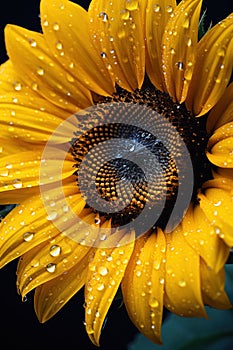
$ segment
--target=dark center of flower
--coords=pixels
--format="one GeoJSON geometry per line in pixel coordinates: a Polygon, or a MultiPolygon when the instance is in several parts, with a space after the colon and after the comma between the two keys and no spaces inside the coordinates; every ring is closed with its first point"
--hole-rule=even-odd
{"type": "MultiPolygon", "coordinates": [[[[207,137],[205,126],[206,117],[197,118],[191,115],[184,106],[173,102],[167,94],[161,92],[150,86],[131,93],[119,88],[112,98],[102,98],[97,100],[95,108],[83,116],[78,116],[77,132],[73,138],[71,151],[76,163],[77,184],[84,196],[88,206],[96,212],[100,218],[111,219],[113,227],[121,226],[130,222],[139,216],[146,204],[154,210],[162,205],[163,209],[159,216],[154,224],[164,229],[175,204],[179,187],[179,176],[176,162],[163,142],[148,130],[148,126],[153,122],[153,115],[150,111],[154,111],[170,122],[176,129],[184,142],[189,152],[193,167],[194,181],[192,200],[196,201],[196,193],[204,181],[211,178],[210,165],[206,157],[205,152],[207,137]],[[126,116],[131,114],[130,103],[141,105],[148,107],[143,119],[144,127],[128,124],[126,116]],[[123,102],[121,111],[125,117],[125,122],[120,122],[116,115],[111,114],[111,110],[107,111],[110,122],[98,125],[102,117],[106,112],[105,105],[114,102],[123,102]],[[80,170],[85,157],[86,163],[85,173],[80,170]],[[141,167],[136,160],[140,154],[143,159],[141,167]],[[145,150],[152,155],[145,160],[145,150]],[[113,154],[112,158],[104,158],[106,154],[113,154]],[[116,146],[107,142],[117,140],[116,146]],[[147,170],[147,175],[143,169],[143,165],[147,170]],[[95,147],[102,144],[103,148],[95,147]],[[148,173],[150,177],[150,182],[148,182],[148,173]]],[[[170,139],[172,146],[176,147],[176,140],[170,139]]],[[[183,156],[178,154],[178,158],[183,156]]]]}

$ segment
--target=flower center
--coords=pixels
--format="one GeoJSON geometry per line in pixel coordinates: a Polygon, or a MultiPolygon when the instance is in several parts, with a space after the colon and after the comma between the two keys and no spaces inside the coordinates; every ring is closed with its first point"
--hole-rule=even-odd
{"type": "Polygon", "coordinates": [[[173,149],[177,150],[176,160],[172,157],[171,152],[155,134],[149,131],[149,127],[153,122],[154,115],[151,110],[161,117],[172,124],[187,147],[193,167],[194,183],[192,191],[192,200],[195,201],[197,191],[206,180],[211,178],[210,165],[205,154],[207,135],[205,127],[206,117],[196,118],[189,113],[184,106],[173,102],[167,94],[161,92],[150,86],[132,93],[119,88],[112,98],[99,98],[94,109],[82,116],[77,115],[77,132],[71,143],[72,145],[71,151],[75,161],[77,185],[84,195],[88,207],[95,211],[100,218],[111,219],[112,227],[122,226],[136,219],[147,204],[151,210],[161,209],[154,225],[165,228],[176,201],[179,188],[179,172],[177,166],[177,158],[182,163],[182,155],[178,151],[177,139],[172,137],[169,141],[173,149]],[[128,122],[128,118],[133,112],[130,107],[131,105],[147,106],[147,111],[143,116],[143,124],[137,125],[128,122]],[[116,113],[104,107],[112,103],[120,103],[120,114],[123,112],[125,121],[119,120],[116,113]],[[99,123],[107,113],[109,118],[109,123],[99,123]],[[81,171],[85,159],[85,171],[81,171]],[[138,158],[143,160],[138,162],[138,158]]]}

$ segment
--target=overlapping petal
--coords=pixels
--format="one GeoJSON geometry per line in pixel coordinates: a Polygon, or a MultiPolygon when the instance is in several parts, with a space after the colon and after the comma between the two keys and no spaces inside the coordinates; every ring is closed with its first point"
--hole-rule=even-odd
{"type": "Polygon", "coordinates": [[[103,323],[120,284],[134,247],[134,232],[125,233],[122,229],[122,234],[115,247],[111,248],[103,248],[99,246],[92,261],[89,265],[87,280],[85,286],[85,304],[86,302],[85,314],[86,330],[88,335],[94,344],[99,345],[99,340],[103,323]]]}
{"type": "Polygon", "coordinates": [[[215,188],[212,187],[205,189],[204,193],[200,193],[198,196],[200,200],[200,206],[213,227],[214,227],[215,233],[219,235],[229,247],[233,246],[233,230],[232,219],[229,213],[231,213],[233,209],[233,203],[231,193],[221,188],[215,188]]]}
{"type": "Polygon", "coordinates": [[[232,70],[233,54],[233,27],[232,14],[225,19],[217,24],[203,36],[197,46],[196,65],[195,63],[192,79],[186,101],[187,109],[192,110],[195,115],[200,116],[207,113],[218,101],[224,93],[225,89],[229,82],[232,70]]]}
{"type": "Polygon", "coordinates": [[[85,255],[83,259],[73,267],[66,271],[60,276],[55,278],[36,288],[34,298],[34,305],[37,316],[39,320],[43,323],[52,317],[69,301],[71,297],[77,293],[84,285],[86,280],[88,263],[91,257],[91,251],[90,254],[85,255]]]}
{"type": "Polygon", "coordinates": [[[146,235],[136,240],[134,251],[125,273],[122,283],[123,296],[127,311],[132,321],[142,334],[143,333],[147,337],[154,342],[159,343],[161,342],[161,327],[163,312],[163,300],[165,281],[165,268],[166,242],[163,232],[159,229],[156,235],[154,231],[150,236],[146,235]]]}
{"type": "Polygon", "coordinates": [[[152,0],[147,0],[146,17],[146,49],[146,71],[151,81],[158,90],[167,91],[162,70],[162,39],[165,29],[167,23],[172,14],[176,6],[176,0],[160,0],[156,1],[156,3],[152,0]]]}
{"type": "Polygon", "coordinates": [[[69,73],[59,64],[50,51],[42,34],[34,32],[12,25],[8,25],[5,30],[6,45],[9,57],[13,64],[16,71],[20,76],[25,85],[33,86],[37,86],[37,91],[44,99],[48,100],[57,106],[64,109],[72,114],[76,112],[81,108],[89,107],[92,103],[91,93],[77,81],[73,80],[71,81],[69,73]]]}
{"type": "Polygon", "coordinates": [[[182,0],[175,9],[165,29],[162,42],[163,46],[162,47],[163,53],[162,57],[163,71],[168,93],[174,100],[180,103],[185,101],[190,83],[192,78],[196,59],[196,49],[198,37],[198,25],[202,1],[200,0],[182,0]]]}
{"type": "Polygon", "coordinates": [[[101,55],[106,66],[116,83],[124,89],[131,91],[141,87],[144,80],[145,68],[145,30],[144,25],[146,1],[130,0],[107,1],[101,0],[93,0],[90,5],[88,12],[90,34],[97,52],[101,55]]]}
{"type": "Polygon", "coordinates": [[[40,8],[41,10],[41,20],[44,36],[51,52],[62,65],[69,74],[69,80],[74,82],[77,81],[88,89],[103,96],[108,95],[113,93],[114,89],[114,85],[108,70],[105,65],[100,53],[95,50],[88,32],[88,14],[83,8],[67,0],[46,1],[42,0],[40,8]]]}
{"type": "Polygon", "coordinates": [[[200,269],[200,259],[199,255],[187,242],[184,238],[181,225],[180,225],[171,233],[166,235],[166,263],[165,286],[164,304],[168,310],[182,316],[193,317],[206,317],[206,313],[204,307],[201,292],[200,269]]]}
{"type": "Polygon", "coordinates": [[[206,304],[216,308],[223,309],[228,309],[232,308],[232,305],[227,296],[224,289],[225,285],[225,272],[223,267],[218,273],[217,273],[212,270],[201,260],[201,270],[200,268],[201,276],[201,284],[203,299],[205,303],[206,304]]]}
{"type": "Polygon", "coordinates": [[[215,230],[199,205],[195,206],[191,205],[184,218],[182,222],[182,229],[185,239],[196,252],[200,255],[207,265],[212,269],[217,272],[223,267],[226,261],[229,254],[229,248],[221,238],[217,235],[215,230]]]}

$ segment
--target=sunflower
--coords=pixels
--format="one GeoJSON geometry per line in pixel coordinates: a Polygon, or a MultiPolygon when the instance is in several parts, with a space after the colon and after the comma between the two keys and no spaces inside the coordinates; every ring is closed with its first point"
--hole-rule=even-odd
{"type": "Polygon", "coordinates": [[[204,305],[227,310],[232,306],[224,290],[225,280],[224,266],[233,243],[233,226],[230,214],[233,209],[232,193],[233,175],[233,86],[230,82],[233,58],[233,15],[229,16],[198,38],[198,28],[202,2],[198,0],[183,0],[177,5],[175,0],[122,0],[112,1],[92,0],[87,12],[79,6],[66,0],[41,0],[41,16],[42,34],[11,25],[6,26],[5,37],[9,60],[2,64],[0,85],[1,145],[0,175],[1,179],[1,205],[16,204],[14,208],[2,221],[0,231],[0,255],[1,267],[18,257],[17,288],[23,298],[35,288],[34,299],[35,310],[40,322],[45,322],[60,310],[74,294],[83,288],[85,297],[85,328],[92,342],[98,346],[105,317],[116,294],[120,289],[129,317],[139,331],[154,342],[160,343],[164,308],[183,317],[207,317],[204,305]],[[156,121],[165,134],[166,123],[173,126],[189,152],[194,176],[187,179],[192,189],[189,203],[169,231],[167,225],[177,199],[180,185],[177,165],[184,161],[176,138],[171,137],[171,144],[176,161],[171,156],[166,147],[147,128],[156,121]],[[92,151],[107,141],[114,141],[126,148],[128,138],[131,154],[139,153],[138,144],[149,150],[148,167],[153,180],[149,186],[140,168],[129,159],[116,158],[101,164],[102,149],[93,156],[92,151]],[[149,227],[142,225],[138,231],[133,224],[149,203],[153,213],[164,204],[158,219],[149,227]],[[131,125],[141,107],[143,111],[142,127],[131,125]],[[89,203],[96,199],[93,193],[98,193],[100,211],[89,203]],[[114,212],[109,209],[117,200],[122,209],[114,212]],[[86,168],[82,173],[81,164],[90,153],[86,168]],[[162,171],[156,173],[159,161],[162,171]],[[161,203],[161,192],[167,199],[161,203]],[[133,198],[128,200],[133,185],[133,198]],[[86,190],[83,196],[81,182],[86,190]],[[122,113],[124,120],[118,119],[122,113]],[[103,201],[107,209],[100,205],[103,201]]]}

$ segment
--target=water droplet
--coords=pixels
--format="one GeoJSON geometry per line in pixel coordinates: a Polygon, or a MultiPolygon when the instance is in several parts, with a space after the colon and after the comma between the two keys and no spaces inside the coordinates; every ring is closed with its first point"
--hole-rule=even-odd
{"type": "Polygon", "coordinates": [[[221,57],[224,57],[226,53],[226,52],[225,48],[222,47],[217,50],[217,55],[221,57]]]}
{"type": "Polygon", "coordinates": [[[98,318],[100,317],[100,312],[98,310],[95,314],[95,317],[98,318]]]}
{"type": "Polygon", "coordinates": [[[180,280],[178,283],[179,286],[183,288],[184,287],[186,286],[186,282],[184,280],[180,280]]]}
{"type": "Polygon", "coordinates": [[[107,238],[106,234],[100,234],[100,239],[101,241],[105,241],[107,238]]]}
{"type": "Polygon", "coordinates": [[[177,62],[175,65],[177,66],[178,70],[183,70],[184,66],[183,62],[177,62]]]}
{"type": "Polygon", "coordinates": [[[32,47],[36,47],[37,45],[37,44],[36,40],[35,40],[31,38],[30,37],[29,42],[30,46],[32,47]]]}
{"type": "Polygon", "coordinates": [[[139,269],[136,273],[136,276],[139,277],[141,276],[141,271],[139,269]]]}
{"type": "Polygon", "coordinates": [[[188,38],[186,43],[188,47],[191,47],[192,43],[192,39],[190,38],[188,38]]]}
{"type": "Polygon", "coordinates": [[[56,31],[58,31],[60,28],[59,24],[55,22],[53,25],[53,29],[56,31]]]}
{"type": "Polygon", "coordinates": [[[121,18],[124,20],[128,20],[130,16],[130,12],[129,11],[124,9],[123,11],[122,9],[122,14],[121,18]]]}
{"type": "Polygon", "coordinates": [[[28,242],[32,240],[34,236],[34,233],[32,232],[27,232],[23,234],[23,237],[24,241],[28,242]]]}
{"type": "Polygon", "coordinates": [[[38,75],[43,76],[44,74],[44,69],[40,67],[39,68],[38,66],[36,71],[38,75]]]}
{"type": "Polygon", "coordinates": [[[12,186],[17,189],[19,189],[23,187],[22,181],[19,179],[14,179],[13,182],[12,186]]]}
{"type": "Polygon", "coordinates": [[[166,6],[166,10],[168,13],[172,13],[173,9],[172,6],[166,6]]]}
{"type": "Polygon", "coordinates": [[[47,20],[44,20],[42,24],[43,24],[43,26],[47,27],[49,24],[47,20]]]}
{"type": "Polygon", "coordinates": [[[160,12],[161,8],[160,5],[156,4],[155,4],[153,8],[153,11],[156,13],[160,12]]]}
{"type": "Polygon", "coordinates": [[[159,301],[155,298],[153,297],[149,302],[150,306],[154,308],[157,308],[159,305],[159,301]]]}
{"type": "Polygon", "coordinates": [[[27,302],[27,300],[28,300],[26,295],[25,295],[22,300],[22,302],[27,302]]]}
{"type": "Polygon", "coordinates": [[[31,88],[32,86],[32,90],[37,91],[38,89],[38,87],[37,83],[32,83],[31,88]]]}
{"type": "Polygon", "coordinates": [[[108,55],[104,52],[101,52],[101,56],[102,58],[106,58],[107,56],[108,55]]]}
{"type": "Polygon", "coordinates": [[[104,290],[105,286],[103,283],[97,285],[97,290],[100,291],[104,290]]]}
{"type": "Polygon", "coordinates": [[[56,41],[56,46],[57,50],[62,50],[63,48],[63,46],[61,42],[59,40],[57,43],[56,41]]]}
{"type": "Polygon", "coordinates": [[[164,284],[165,282],[164,278],[160,278],[159,281],[160,284],[164,284]]]}
{"type": "Polygon", "coordinates": [[[100,17],[105,24],[108,20],[108,16],[107,13],[103,12],[100,12],[99,17],[99,19],[100,17]]]}
{"type": "Polygon", "coordinates": [[[50,248],[50,255],[54,257],[56,257],[60,255],[61,251],[61,247],[57,245],[52,245],[50,248]]]}
{"type": "Polygon", "coordinates": [[[50,263],[46,266],[46,270],[50,273],[54,273],[56,269],[56,264],[50,263]]]}
{"type": "Polygon", "coordinates": [[[14,90],[19,91],[23,88],[22,87],[21,83],[17,82],[14,82],[13,84],[14,90]]]}
{"type": "Polygon", "coordinates": [[[49,221],[51,221],[57,218],[57,214],[58,216],[57,211],[56,213],[55,211],[51,213],[45,218],[49,221]]]}
{"type": "Polygon", "coordinates": [[[100,225],[101,221],[102,220],[98,217],[97,216],[94,220],[94,222],[96,225],[100,225]]]}
{"type": "Polygon", "coordinates": [[[138,9],[139,7],[139,1],[137,0],[126,0],[126,6],[125,4],[126,9],[130,11],[134,11],[138,9]]]}
{"type": "Polygon", "coordinates": [[[106,276],[108,273],[109,272],[107,268],[103,266],[99,266],[101,267],[98,267],[98,273],[102,276],[106,276]]]}
{"type": "Polygon", "coordinates": [[[193,69],[186,69],[184,73],[184,78],[189,81],[191,80],[193,71],[191,70],[193,69]]]}
{"type": "Polygon", "coordinates": [[[8,169],[12,169],[13,165],[10,163],[6,163],[6,166],[4,166],[8,169]]]}

